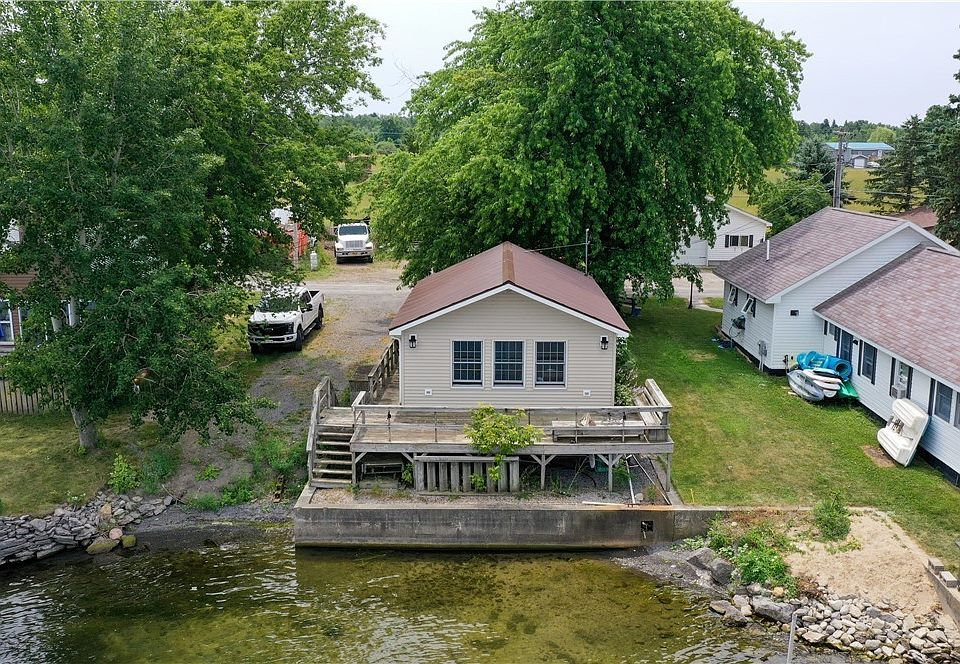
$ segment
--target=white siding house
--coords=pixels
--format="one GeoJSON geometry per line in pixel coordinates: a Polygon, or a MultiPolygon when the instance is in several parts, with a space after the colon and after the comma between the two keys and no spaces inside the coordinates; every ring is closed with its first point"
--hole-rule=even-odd
{"type": "Polygon", "coordinates": [[[597,407],[613,405],[616,368],[616,340],[629,334],[628,328],[611,302],[589,276],[551,259],[507,242],[422,280],[415,286],[391,325],[390,334],[400,342],[400,405],[471,408],[481,403],[502,407],[597,407]]]}
{"type": "Polygon", "coordinates": [[[817,307],[816,314],[821,320],[821,343],[817,350],[849,359],[854,367],[852,381],[862,404],[881,419],[889,419],[894,398],[909,398],[928,412],[931,421],[921,441],[920,453],[955,483],[960,483],[960,302],[954,297],[941,298],[941,293],[956,293],[960,286],[960,254],[933,248],[917,248],[905,254],[817,307]]]}
{"type": "Polygon", "coordinates": [[[950,248],[946,244],[911,223],[898,219],[832,208],[825,208],[716,269],[716,274],[724,279],[726,299],[722,321],[722,331],[765,370],[784,371],[790,359],[799,353],[820,347],[823,323],[814,313],[815,307],[920,244],[950,248]],[[743,310],[751,298],[749,310],[743,310]]]}
{"type": "Polygon", "coordinates": [[[675,262],[701,266],[714,266],[731,260],[764,241],[767,231],[771,224],[757,217],[732,206],[725,205],[729,220],[718,228],[714,242],[710,244],[707,240],[696,237],[690,238],[690,245],[679,252],[675,262]]]}

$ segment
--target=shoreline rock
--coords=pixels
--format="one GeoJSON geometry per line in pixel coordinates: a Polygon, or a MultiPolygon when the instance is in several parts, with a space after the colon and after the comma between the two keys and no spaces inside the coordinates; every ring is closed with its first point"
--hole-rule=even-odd
{"type": "Polygon", "coordinates": [[[58,506],[51,515],[44,518],[33,517],[26,515],[15,517],[0,517],[0,566],[44,558],[68,549],[85,548],[90,554],[102,553],[114,549],[126,535],[123,529],[132,524],[139,524],[146,518],[154,517],[164,512],[174,501],[170,496],[149,500],[106,492],[100,492],[90,502],[78,507],[67,505],[58,506]]]}

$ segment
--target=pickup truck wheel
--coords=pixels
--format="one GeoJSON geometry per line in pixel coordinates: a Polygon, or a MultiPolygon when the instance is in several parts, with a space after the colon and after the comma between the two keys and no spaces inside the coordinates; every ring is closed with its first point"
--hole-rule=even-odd
{"type": "Polygon", "coordinates": [[[304,337],[302,329],[298,327],[297,332],[296,339],[294,342],[294,349],[299,351],[303,349],[304,343],[304,337]]]}
{"type": "Polygon", "coordinates": [[[252,354],[259,354],[262,352],[262,348],[260,345],[251,343],[250,346],[250,350],[252,354]]]}
{"type": "Polygon", "coordinates": [[[340,256],[336,256],[335,258],[336,264],[342,264],[343,260],[340,256]]]}
{"type": "Polygon", "coordinates": [[[368,256],[368,262],[372,264],[374,262],[374,258],[373,255],[369,255],[371,256],[368,256]]]}

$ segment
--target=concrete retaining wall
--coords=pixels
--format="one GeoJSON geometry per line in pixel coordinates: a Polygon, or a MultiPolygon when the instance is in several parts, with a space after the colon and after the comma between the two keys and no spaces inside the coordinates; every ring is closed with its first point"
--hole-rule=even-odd
{"type": "Polygon", "coordinates": [[[294,539],[297,546],[344,547],[494,549],[577,549],[628,548],[652,543],[667,542],[703,534],[714,517],[734,510],[726,508],[671,506],[611,506],[507,504],[487,505],[469,504],[413,505],[381,504],[309,505],[312,489],[304,492],[294,511],[294,539]]]}

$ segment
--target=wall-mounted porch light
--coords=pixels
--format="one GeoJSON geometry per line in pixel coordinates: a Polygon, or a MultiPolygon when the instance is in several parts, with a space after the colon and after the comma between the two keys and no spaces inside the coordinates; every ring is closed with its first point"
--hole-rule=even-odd
{"type": "Polygon", "coordinates": [[[601,350],[607,350],[609,346],[609,340],[608,336],[604,335],[600,337],[600,346],[601,350]]]}
{"type": "Polygon", "coordinates": [[[417,345],[417,337],[414,333],[409,336],[409,341],[408,341],[410,349],[415,349],[417,345]]]}

